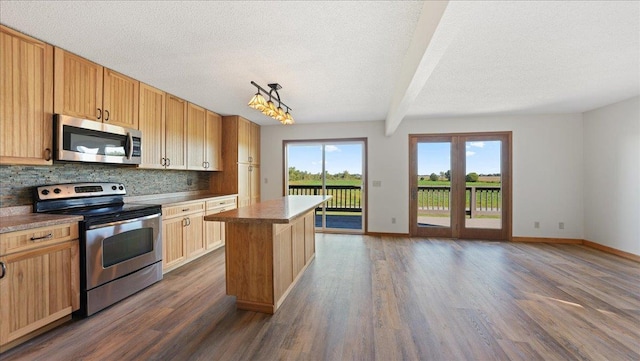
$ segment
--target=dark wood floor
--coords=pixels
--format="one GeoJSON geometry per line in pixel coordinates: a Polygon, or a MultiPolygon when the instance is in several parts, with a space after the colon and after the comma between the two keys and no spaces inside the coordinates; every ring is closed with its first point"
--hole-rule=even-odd
{"type": "Polygon", "coordinates": [[[85,320],[71,322],[0,356],[3,361],[18,360],[398,360],[640,360],[640,264],[581,246],[375,237],[355,235],[317,234],[317,257],[277,313],[272,316],[234,309],[234,298],[224,294],[224,248],[166,275],[163,281],[85,320]]]}

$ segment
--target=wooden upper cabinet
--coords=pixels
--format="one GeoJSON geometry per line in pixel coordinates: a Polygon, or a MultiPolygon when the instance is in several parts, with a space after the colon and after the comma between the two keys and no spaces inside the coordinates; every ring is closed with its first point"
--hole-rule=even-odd
{"type": "Polygon", "coordinates": [[[54,99],[54,112],[80,118],[93,120],[126,127],[137,129],[138,123],[139,81],[125,76],[71,53],[65,51],[59,48],[55,48],[54,65],[54,82],[55,86],[54,99]]]}
{"type": "Polygon", "coordinates": [[[187,128],[187,168],[191,170],[206,170],[205,153],[205,133],[206,111],[205,109],[194,104],[188,103],[187,128]]]}
{"type": "Polygon", "coordinates": [[[165,165],[167,169],[186,169],[186,139],[187,117],[187,102],[167,93],[166,105],[165,126],[165,165]]]}
{"type": "Polygon", "coordinates": [[[193,104],[189,103],[188,107],[187,128],[187,156],[188,164],[187,169],[194,170],[214,171],[222,169],[221,150],[221,135],[222,119],[220,115],[193,104]]]}
{"type": "Polygon", "coordinates": [[[139,101],[139,81],[128,77],[106,68],[104,68],[103,108],[103,121],[112,124],[135,129],[138,129],[139,115],[138,111],[139,101]]]}
{"type": "Polygon", "coordinates": [[[250,122],[250,129],[249,152],[250,162],[253,164],[260,165],[260,127],[257,123],[250,122]]]}
{"type": "Polygon", "coordinates": [[[2,127],[0,134],[0,164],[48,165],[52,165],[52,137],[53,89],[53,47],[37,40],[0,25],[0,123],[2,127]]]}
{"type": "Polygon", "coordinates": [[[160,169],[165,168],[165,122],[166,100],[166,93],[141,82],[139,93],[140,93],[139,108],[139,130],[143,133],[142,150],[142,160],[139,167],[146,168],[160,169]]]}
{"type": "Polygon", "coordinates": [[[237,151],[238,157],[237,161],[240,163],[251,163],[251,153],[250,149],[251,135],[251,122],[241,117],[237,117],[237,151]]]}
{"type": "Polygon", "coordinates": [[[205,135],[206,148],[205,146],[205,160],[209,163],[207,170],[218,171],[223,170],[222,155],[222,117],[218,114],[207,110],[206,118],[205,135]]]}
{"type": "Polygon", "coordinates": [[[86,119],[101,121],[103,116],[102,105],[103,75],[103,67],[71,53],[65,51],[59,48],[55,48],[55,61],[54,84],[55,82],[54,112],[58,114],[63,114],[86,119]]]}

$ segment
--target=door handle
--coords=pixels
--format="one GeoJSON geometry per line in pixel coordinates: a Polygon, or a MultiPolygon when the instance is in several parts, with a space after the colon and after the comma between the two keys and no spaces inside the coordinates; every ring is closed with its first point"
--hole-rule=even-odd
{"type": "Polygon", "coordinates": [[[31,237],[30,240],[33,241],[44,239],[48,239],[53,237],[53,234],[51,233],[48,234],[44,236],[38,237],[31,237]]]}

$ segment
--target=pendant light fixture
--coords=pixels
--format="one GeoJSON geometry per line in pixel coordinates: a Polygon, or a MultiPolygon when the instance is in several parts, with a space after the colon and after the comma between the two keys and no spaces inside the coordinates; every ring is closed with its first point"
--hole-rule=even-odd
{"type": "Polygon", "coordinates": [[[290,113],[291,108],[282,102],[278,92],[282,87],[277,83],[268,84],[268,87],[272,89],[268,92],[253,81],[250,83],[257,88],[257,92],[251,99],[248,104],[248,106],[259,111],[268,116],[279,121],[280,122],[285,125],[289,125],[295,123],[290,113]],[[261,92],[269,96],[268,102],[261,93],[261,92]],[[272,94],[275,93],[275,98],[272,94]]]}

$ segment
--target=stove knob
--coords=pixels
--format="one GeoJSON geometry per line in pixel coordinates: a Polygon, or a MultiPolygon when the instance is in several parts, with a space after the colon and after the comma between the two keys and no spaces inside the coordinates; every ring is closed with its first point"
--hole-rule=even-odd
{"type": "Polygon", "coordinates": [[[51,192],[47,189],[45,189],[41,191],[41,194],[46,196],[47,195],[51,192]]]}
{"type": "Polygon", "coordinates": [[[55,188],[54,191],[55,194],[58,194],[62,192],[62,190],[58,188],[55,188]]]}
{"type": "Polygon", "coordinates": [[[114,191],[118,188],[114,185],[111,187],[113,191],[114,191]]]}
{"type": "Polygon", "coordinates": [[[120,189],[121,191],[125,189],[124,188],[123,185],[120,185],[119,187],[119,191],[120,189]]]}

